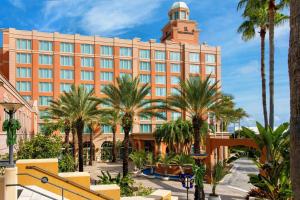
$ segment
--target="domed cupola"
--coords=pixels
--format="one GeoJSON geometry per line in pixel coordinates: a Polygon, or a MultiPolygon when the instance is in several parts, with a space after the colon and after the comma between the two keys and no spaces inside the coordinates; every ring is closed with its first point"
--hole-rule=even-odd
{"type": "Polygon", "coordinates": [[[189,20],[189,9],[186,3],[184,2],[174,2],[169,11],[168,16],[169,14],[169,19],[172,20],[189,20]]]}

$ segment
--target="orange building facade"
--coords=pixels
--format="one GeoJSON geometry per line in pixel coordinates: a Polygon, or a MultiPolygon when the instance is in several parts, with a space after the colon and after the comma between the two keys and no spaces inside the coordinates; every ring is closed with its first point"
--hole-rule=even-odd
{"type": "MultiPolygon", "coordinates": [[[[71,84],[83,85],[88,89],[94,89],[96,96],[103,97],[101,90],[105,85],[117,82],[115,78],[128,74],[133,77],[139,76],[141,83],[149,83],[151,87],[151,94],[146,98],[165,98],[176,91],[180,79],[186,79],[199,76],[203,79],[211,73],[211,82],[221,81],[221,48],[199,43],[199,32],[196,22],[189,19],[190,11],[184,2],[175,2],[169,12],[169,21],[162,30],[161,42],[157,42],[152,39],[144,43],[138,37],[131,40],[116,38],[106,38],[95,36],[85,36],[77,34],[71,35],[56,32],[52,33],[39,32],[34,30],[30,31],[17,30],[11,28],[2,30],[3,38],[3,46],[0,50],[0,70],[25,99],[38,102],[39,113],[42,117],[49,104],[49,100],[58,98],[61,93],[70,89],[71,84]]],[[[132,145],[141,148],[158,148],[153,142],[153,132],[157,126],[166,121],[157,118],[147,119],[136,116],[132,133],[132,145]]],[[[112,134],[109,126],[103,126],[101,133],[94,134],[94,144],[97,152],[101,152],[102,144],[112,141],[112,134]]],[[[166,116],[168,120],[174,120],[181,117],[184,113],[167,111],[166,116]]],[[[123,136],[120,126],[117,130],[117,139],[122,140],[123,136]]],[[[39,125],[44,122],[39,118],[39,125]]]]}

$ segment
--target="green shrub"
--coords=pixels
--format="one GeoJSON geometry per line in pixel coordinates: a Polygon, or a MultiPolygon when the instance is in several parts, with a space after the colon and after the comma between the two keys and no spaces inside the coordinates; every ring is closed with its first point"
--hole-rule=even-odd
{"type": "Polygon", "coordinates": [[[141,169],[145,166],[147,158],[147,153],[144,151],[134,151],[136,152],[132,152],[129,156],[129,157],[133,162],[135,166],[139,169],[141,169]]]}
{"type": "Polygon", "coordinates": [[[61,158],[59,160],[59,171],[62,172],[74,172],[75,170],[75,163],[74,159],[72,155],[68,153],[64,154],[62,154],[61,158]]]}

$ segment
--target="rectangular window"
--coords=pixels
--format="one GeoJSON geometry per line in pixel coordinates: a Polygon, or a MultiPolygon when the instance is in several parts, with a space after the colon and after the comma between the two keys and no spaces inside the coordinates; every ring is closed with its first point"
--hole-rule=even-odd
{"type": "Polygon", "coordinates": [[[104,134],[112,133],[112,129],[111,126],[107,125],[102,125],[102,130],[104,134]]]}
{"type": "Polygon", "coordinates": [[[140,59],[150,59],[150,50],[141,49],[139,52],[140,56],[140,59]]]}
{"type": "Polygon", "coordinates": [[[71,85],[73,84],[67,83],[61,83],[60,86],[60,92],[70,92],[71,89],[71,85]]]}
{"type": "Polygon", "coordinates": [[[16,84],[16,89],[21,92],[27,92],[31,91],[31,82],[27,81],[17,81],[16,84]]]}
{"type": "Polygon", "coordinates": [[[180,80],[180,77],[176,76],[171,76],[171,84],[179,84],[180,80]]]}
{"type": "Polygon", "coordinates": [[[200,58],[199,53],[195,53],[191,52],[189,54],[190,62],[200,62],[200,58]]]}
{"type": "Polygon", "coordinates": [[[205,63],[215,63],[216,61],[216,56],[213,54],[205,54],[205,63]]]}
{"type": "MultiPolygon", "coordinates": [[[[49,116],[49,112],[48,114],[47,110],[40,110],[39,113],[39,118],[42,119],[47,116],[49,116]]],[[[43,126],[41,123],[39,126],[39,128],[40,130],[43,126]]]]}
{"type": "Polygon", "coordinates": [[[167,117],[167,113],[165,112],[160,112],[160,114],[165,118],[157,117],[156,116],[156,120],[165,120],[167,117]]]}
{"type": "Polygon", "coordinates": [[[94,65],[94,59],[90,57],[81,57],[81,67],[93,67],[94,65]]]}
{"type": "Polygon", "coordinates": [[[101,68],[108,68],[112,69],[113,67],[113,60],[111,59],[101,59],[101,68]]]}
{"type": "Polygon", "coordinates": [[[132,55],[132,48],[124,47],[120,47],[120,56],[131,57],[132,55]]]}
{"type": "Polygon", "coordinates": [[[180,52],[170,52],[170,60],[173,61],[180,61],[180,52]]]}
{"type": "Polygon", "coordinates": [[[165,51],[160,51],[156,50],[155,53],[155,60],[165,60],[165,51]]]}
{"type": "Polygon", "coordinates": [[[166,76],[156,75],[155,79],[155,83],[158,84],[166,84],[166,76]]]}
{"type": "Polygon", "coordinates": [[[31,54],[23,53],[17,53],[16,58],[17,56],[17,63],[22,64],[30,64],[32,59],[31,54]]]}
{"type": "Polygon", "coordinates": [[[147,74],[140,74],[140,82],[143,83],[150,83],[151,81],[151,76],[147,74]]]}
{"type": "Polygon", "coordinates": [[[39,50],[42,51],[52,51],[52,42],[50,41],[39,41],[39,50]]]}
{"type": "Polygon", "coordinates": [[[180,64],[170,64],[171,66],[171,72],[174,73],[180,73],[181,69],[180,71],[180,64]]]}
{"type": "Polygon", "coordinates": [[[200,66],[198,65],[190,65],[190,73],[200,73],[200,66]]]}
{"type": "Polygon", "coordinates": [[[151,67],[150,66],[150,62],[142,62],[144,61],[140,62],[140,70],[143,71],[150,71],[151,67]]]}
{"type": "Polygon", "coordinates": [[[93,45],[89,44],[81,44],[81,53],[84,54],[93,54],[94,52],[93,45]]]}
{"type": "Polygon", "coordinates": [[[72,70],[60,70],[60,77],[61,79],[70,80],[74,80],[74,71],[72,70]]]}
{"type": "Polygon", "coordinates": [[[180,93],[178,89],[176,88],[171,88],[171,94],[174,95],[179,95],[180,93]]]}
{"type": "Polygon", "coordinates": [[[53,86],[51,82],[40,82],[39,85],[39,92],[52,92],[53,90],[53,86]]]}
{"type": "Polygon", "coordinates": [[[23,39],[17,39],[16,41],[16,45],[17,49],[22,50],[31,50],[31,40],[23,39]]]}
{"type": "Polygon", "coordinates": [[[49,106],[50,104],[51,99],[52,101],[52,97],[50,96],[39,96],[39,106],[49,106]]]}
{"type": "Polygon", "coordinates": [[[172,120],[176,120],[180,118],[181,118],[181,113],[179,112],[172,112],[171,114],[171,118],[172,120]]]}
{"type": "Polygon", "coordinates": [[[132,67],[132,61],[130,60],[120,60],[120,69],[125,69],[130,70],[132,67]]]}
{"type": "Polygon", "coordinates": [[[206,66],[206,74],[210,74],[215,75],[216,73],[215,74],[216,67],[214,66],[206,66]]]}
{"type": "Polygon", "coordinates": [[[101,52],[100,50],[101,55],[108,56],[113,56],[113,48],[110,46],[101,46],[101,52]]]}
{"type": "Polygon", "coordinates": [[[46,55],[40,54],[39,57],[39,64],[42,65],[52,65],[53,63],[53,59],[52,55],[46,55]]]}
{"type": "Polygon", "coordinates": [[[49,79],[53,78],[53,76],[52,69],[39,69],[39,78],[44,79],[42,78],[49,79]]]}
{"type": "Polygon", "coordinates": [[[156,90],[156,96],[166,96],[166,88],[157,87],[156,90]]]}
{"type": "Polygon", "coordinates": [[[143,133],[151,133],[152,132],[151,129],[151,124],[140,124],[140,132],[143,133]]]}
{"type": "Polygon", "coordinates": [[[209,81],[210,85],[215,84],[216,83],[216,79],[214,78],[209,78],[209,81]]]}
{"type": "Polygon", "coordinates": [[[94,72],[92,71],[81,71],[81,80],[94,80],[94,72]]]}
{"type": "Polygon", "coordinates": [[[83,84],[83,85],[88,92],[89,92],[94,89],[94,85],[92,84],[83,84]]]}
{"type": "Polygon", "coordinates": [[[74,44],[70,43],[67,43],[63,42],[61,43],[60,44],[60,52],[71,53],[75,52],[74,51],[74,44]]]}
{"type": "Polygon", "coordinates": [[[20,78],[31,78],[31,68],[19,67],[17,69],[17,77],[20,78]]]}
{"type": "Polygon", "coordinates": [[[23,99],[27,100],[25,101],[29,101],[33,98],[29,95],[22,95],[23,99]]]}
{"type": "Polygon", "coordinates": [[[74,66],[74,61],[73,56],[60,56],[60,65],[63,66],[74,66]]]}
{"type": "Polygon", "coordinates": [[[150,117],[146,116],[148,117],[144,116],[140,116],[140,120],[150,120],[150,117]]]}
{"type": "Polygon", "coordinates": [[[119,76],[121,78],[125,76],[127,76],[131,78],[132,78],[132,74],[128,73],[125,73],[121,72],[119,76]]]}
{"type": "Polygon", "coordinates": [[[103,81],[113,81],[113,72],[101,72],[100,75],[100,80],[103,81]]]}
{"type": "Polygon", "coordinates": [[[156,72],[166,72],[166,68],[164,63],[158,63],[154,64],[156,65],[156,72]]]}

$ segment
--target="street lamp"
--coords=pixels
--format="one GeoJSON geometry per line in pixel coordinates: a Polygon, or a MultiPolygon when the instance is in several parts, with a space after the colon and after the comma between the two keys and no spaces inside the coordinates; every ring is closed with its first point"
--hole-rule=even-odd
{"type": "Polygon", "coordinates": [[[188,200],[189,194],[189,189],[193,188],[193,186],[194,180],[193,175],[189,174],[181,174],[180,176],[180,180],[182,184],[182,188],[183,187],[186,189],[187,193],[187,200],[188,200]]]}
{"type": "MultiPolygon", "coordinates": [[[[13,118],[14,113],[20,108],[24,105],[21,103],[15,103],[1,102],[0,105],[4,107],[4,111],[9,115],[9,119],[8,126],[10,126],[13,118]]],[[[9,130],[8,132],[7,130],[7,144],[9,147],[9,166],[12,167],[14,166],[13,151],[13,147],[16,142],[16,136],[14,131],[9,130]]]]}

